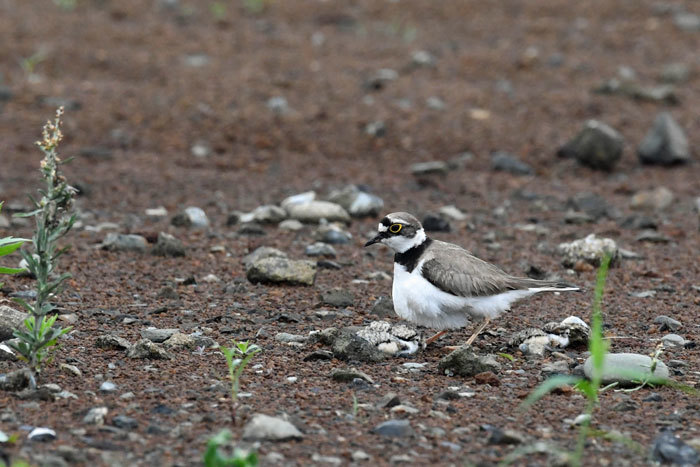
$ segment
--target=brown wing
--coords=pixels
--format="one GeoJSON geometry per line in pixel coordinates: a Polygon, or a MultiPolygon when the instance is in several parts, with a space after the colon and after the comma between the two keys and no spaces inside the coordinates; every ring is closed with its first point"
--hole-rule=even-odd
{"type": "Polygon", "coordinates": [[[431,258],[422,265],[422,274],[429,282],[445,292],[464,297],[475,297],[492,295],[516,289],[527,288],[527,285],[521,282],[522,280],[509,275],[497,267],[482,260],[472,255],[466,250],[454,245],[441,242],[440,248],[432,248],[429,253],[431,258]]]}

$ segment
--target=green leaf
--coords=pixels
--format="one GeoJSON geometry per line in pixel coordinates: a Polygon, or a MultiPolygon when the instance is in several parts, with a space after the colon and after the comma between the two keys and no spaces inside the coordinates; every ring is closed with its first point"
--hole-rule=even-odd
{"type": "Polygon", "coordinates": [[[526,399],[520,406],[521,409],[525,409],[530,407],[540,399],[549,393],[558,388],[569,385],[573,385],[579,383],[582,379],[581,377],[566,375],[558,375],[547,379],[536,388],[526,399]]]}
{"type": "Polygon", "coordinates": [[[9,268],[0,266],[0,274],[15,274],[26,271],[26,269],[22,268],[9,268]]]}
{"type": "Polygon", "coordinates": [[[514,363],[515,359],[511,354],[505,353],[497,353],[497,355],[510,361],[514,363]]]}

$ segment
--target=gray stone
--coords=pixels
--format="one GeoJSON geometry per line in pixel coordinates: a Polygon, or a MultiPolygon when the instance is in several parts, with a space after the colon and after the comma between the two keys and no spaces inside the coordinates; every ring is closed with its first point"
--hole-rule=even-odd
{"type": "Polygon", "coordinates": [[[582,193],[578,193],[567,201],[567,205],[576,211],[584,213],[596,220],[610,215],[610,207],[607,201],[601,196],[597,194],[588,192],[584,192],[582,193]]]}
{"type": "Polygon", "coordinates": [[[242,261],[245,266],[247,267],[251,265],[258,260],[265,258],[271,258],[275,257],[280,258],[287,258],[287,254],[275,248],[263,246],[256,249],[252,252],[245,256],[242,261]]]}
{"type": "Polygon", "coordinates": [[[365,134],[372,137],[379,138],[383,137],[387,131],[385,122],[381,120],[377,120],[370,122],[365,125],[365,134]]]}
{"type": "Polygon", "coordinates": [[[692,73],[690,67],[684,63],[678,62],[676,63],[669,63],[663,66],[659,78],[662,81],[668,83],[680,83],[688,81],[692,73]]]}
{"type": "Polygon", "coordinates": [[[675,105],[679,103],[678,97],[673,86],[665,84],[656,86],[644,86],[637,83],[630,79],[623,79],[613,78],[594,89],[595,93],[625,96],[635,100],[662,103],[671,105],[675,105]]]}
{"type": "Polygon", "coordinates": [[[561,148],[558,152],[560,157],[572,157],[578,160],[579,163],[594,169],[609,171],[613,169],[621,157],[624,143],[622,136],[615,130],[604,123],[594,120],[588,120],[580,133],[561,148]]]}
{"type": "Polygon", "coordinates": [[[42,427],[36,427],[28,434],[28,439],[34,441],[43,442],[52,441],[56,439],[56,432],[50,428],[42,427]]]}
{"type": "Polygon", "coordinates": [[[294,439],[301,439],[303,435],[293,424],[279,417],[273,417],[262,414],[254,414],[248,423],[244,426],[242,438],[247,441],[263,440],[274,441],[284,441],[294,439]]]}
{"type": "Polygon", "coordinates": [[[257,208],[248,214],[241,215],[240,222],[255,222],[263,224],[277,224],[283,221],[287,218],[287,212],[281,207],[273,205],[264,205],[257,208]]]}
{"type": "Polygon", "coordinates": [[[0,305],[0,342],[13,338],[13,332],[22,325],[24,321],[28,316],[28,314],[14,309],[8,306],[0,305]]]}
{"type": "Polygon", "coordinates": [[[0,390],[9,391],[19,391],[26,388],[30,385],[31,377],[31,373],[26,369],[21,369],[0,375],[0,390]]]}
{"type": "Polygon", "coordinates": [[[393,392],[389,392],[382,397],[376,404],[376,407],[382,409],[387,408],[391,408],[400,405],[401,403],[399,396],[393,392]]]}
{"type": "Polygon", "coordinates": [[[190,148],[190,153],[196,158],[204,158],[208,157],[211,153],[211,147],[209,143],[205,141],[196,141],[190,148]]]}
{"type": "Polygon", "coordinates": [[[286,332],[282,332],[275,335],[275,340],[280,342],[287,343],[305,343],[308,339],[306,336],[287,333],[286,332]]]}
{"type": "Polygon", "coordinates": [[[324,304],[337,307],[345,307],[352,306],[354,302],[354,298],[353,294],[349,291],[345,289],[339,288],[333,288],[321,293],[321,300],[324,304]]]}
{"type": "Polygon", "coordinates": [[[339,382],[352,382],[356,379],[361,379],[371,384],[374,384],[374,382],[370,376],[365,373],[354,368],[348,369],[338,369],[333,371],[330,376],[332,380],[339,382]]]}
{"type": "Polygon", "coordinates": [[[348,329],[343,329],[329,334],[332,344],[332,350],[336,358],[348,361],[354,361],[372,363],[379,362],[385,359],[385,354],[365,339],[358,336],[354,330],[348,329]]]}
{"type": "Polygon", "coordinates": [[[521,433],[508,429],[503,430],[493,425],[483,425],[481,429],[490,433],[488,441],[489,444],[502,445],[515,445],[525,443],[525,437],[521,433]]]}
{"type": "Polygon", "coordinates": [[[403,437],[412,437],[416,435],[408,420],[398,419],[393,419],[381,423],[373,428],[372,432],[381,436],[398,438],[403,437]]]}
{"type": "Polygon", "coordinates": [[[111,251],[137,251],[142,252],[146,250],[147,246],[147,241],[143,236],[132,234],[122,234],[111,232],[109,232],[101,244],[100,248],[111,251]]]}
{"type": "Polygon", "coordinates": [[[84,424],[93,425],[103,425],[106,416],[108,412],[108,407],[97,407],[89,410],[87,414],[84,416],[83,421],[84,424]]]}
{"type": "Polygon", "coordinates": [[[491,166],[494,171],[501,171],[510,173],[516,175],[530,175],[534,173],[534,170],[527,164],[522,161],[517,157],[508,153],[500,151],[496,151],[491,156],[491,166]]]}
{"type": "Polygon", "coordinates": [[[568,267],[572,267],[579,261],[584,261],[598,267],[603,259],[608,254],[611,258],[611,263],[614,263],[619,254],[618,247],[614,240],[607,238],[598,238],[595,234],[591,234],[586,237],[569,243],[561,243],[558,248],[563,257],[562,263],[568,267]]]}
{"type": "Polygon", "coordinates": [[[666,112],[662,112],[656,116],[652,127],[647,134],[638,148],[638,156],[641,162],[647,164],[671,165],[688,162],[691,157],[689,142],[683,130],[676,122],[670,114],[666,112]]]}
{"type": "Polygon", "coordinates": [[[670,207],[674,200],[674,196],[672,192],[665,187],[659,187],[652,190],[646,190],[638,192],[632,197],[630,204],[633,209],[637,209],[656,210],[660,211],[670,207]]]}
{"type": "Polygon", "coordinates": [[[683,347],[687,341],[683,337],[677,334],[670,333],[666,335],[661,338],[661,340],[665,347],[683,347]]]}
{"type": "Polygon", "coordinates": [[[683,326],[681,322],[670,317],[664,315],[660,315],[655,318],[653,322],[660,325],[659,330],[662,331],[669,330],[673,332],[680,330],[683,326]]]}
{"type": "Polygon", "coordinates": [[[303,260],[291,260],[286,258],[274,257],[267,257],[269,258],[258,259],[249,266],[247,270],[247,276],[248,280],[254,283],[262,282],[265,283],[285,283],[295,285],[313,285],[317,271],[317,266],[315,262],[303,260]]]}
{"type": "MultiPolygon", "coordinates": [[[[617,382],[624,386],[636,385],[651,375],[651,368],[652,360],[649,356],[629,353],[610,353],[605,356],[603,368],[602,381],[603,384],[609,384],[617,382]]],[[[669,376],[669,371],[666,365],[662,361],[657,361],[657,365],[653,374],[653,378],[659,380],[666,380],[669,376]]],[[[584,374],[588,379],[592,378],[593,372],[593,362],[591,356],[585,362],[583,368],[584,374]]]]}
{"type": "Polygon", "coordinates": [[[464,221],[469,217],[455,206],[453,205],[447,205],[449,206],[444,206],[439,209],[438,212],[441,216],[457,221],[464,221]]]}
{"type": "Polygon", "coordinates": [[[66,372],[75,376],[82,377],[82,372],[77,366],[64,363],[60,363],[60,368],[66,372]]]}
{"type": "Polygon", "coordinates": [[[500,365],[494,361],[496,359],[486,358],[489,356],[479,356],[474,353],[471,347],[467,346],[463,346],[449,354],[440,360],[438,367],[439,371],[446,374],[451,374],[457,376],[464,376],[469,377],[484,372],[491,371],[495,373],[500,370],[500,365]]]}
{"type": "Polygon", "coordinates": [[[140,335],[144,338],[157,343],[162,343],[180,330],[177,329],[159,329],[154,327],[150,327],[140,331],[140,335]]]}
{"type": "Polygon", "coordinates": [[[138,421],[134,418],[124,415],[116,415],[112,420],[112,425],[118,428],[131,431],[138,427],[138,421]]]}
{"type": "Polygon", "coordinates": [[[181,257],[186,255],[186,251],[182,242],[172,235],[164,232],[159,232],[156,244],[151,253],[158,256],[173,257],[181,257]]]}
{"type": "Polygon", "coordinates": [[[286,209],[289,217],[307,223],[318,223],[323,219],[329,222],[339,222],[350,223],[350,216],[346,210],[338,204],[325,201],[312,201],[305,204],[295,204],[289,205],[286,209]]]}
{"type": "Polygon", "coordinates": [[[113,393],[117,391],[117,385],[110,381],[104,381],[100,386],[99,390],[103,393],[113,393]]]}
{"type": "Polygon", "coordinates": [[[346,244],[350,242],[352,238],[352,234],[333,224],[323,225],[318,228],[314,235],[317,240],[329,244],[346,244]]]}
{"type": "Polygon", "coordinates": [[[415,176],[419,176],[435,174],[445,174],[449,171],[449,167],[447,163],[443,161],[430,161],[428,162],[418,163],[411,165],[410,169],[411,173],[415,176]]]}
{"type": "Polygon", "coordinates": [[[163,342],[163,346],[168,350],[189,349],[194,349],[197,345],[195,337],[178,332],[173,334],[163,342]]]}
{"type": "Polygon", "coordinates": [[[380,318],[384,318],[396,315],[395,314],[393,302],[391,298],[384,296],[380,296],[375,302],[370,310],[370,314],[376,316],[380,318]]]}
{"type": "Polygon", "coordinates": [[[296,205],[306,204],[314,201],[316,197],[316,193],[313,191],[306,192],[290,196],[284,199],[280,204],[283,209],[288,210],[291,206],[296,205]]]}
{"type": "Polygon", "coordinates": [[[321,256],[335,258],[337,254],[336,250],[330,245],[326,243],[320,242],[316,242],[316,243],[309,245],[305,248],[305,254],[308,256],[321,256]]]}
{"type": "Polygon", "coordinates": [[[266,103],[266,107],[274,113],[278,115],[282,115],[286,114],[290,112],[290,108],[286,98],[281,96],[275,96],[268,99],[266,103]]]}
{"type": "Polygon", "coordinates": [[[383,200],[379,197],[363,190],[356,185],[349,185],[341,190],[334,190],[328,197],[328,201],[338,204],[344,208],[351,216],[355,217],[376,216],[383,210],[384,204],[383,200]]]}
{"type": "Polygon", "coordinates": [[[184,213],[187,217],[191,226],[195,227],[199,227],[203,228],[209,226],[209,220],[205,212],[201,208],[197,207],[187,207],[184,211],[184,213]]]}
{"type": "Polygon", "coordinates": [[[137,359],[168,360],[172,358],[166,350],[159,345],[147,339],[142,339],[128,350],[127,356],[130,358],[137,359]]]}
{"type": "Polygon", "coordinates": [[[684,11],[679,11],[674,14],[673,19],[675,26],[679,29],[683,31],[694,32],[700,31],[700,16],[696,14],[684,11]]]}
{"type": "Polygon", "coordinates": [[[281,222],[280,222],[278,227],[283,230],[294,231],[298,231],[302,229],[303,228],[303,224],[299,221],[294,219],[288,219],[281,222]]]}
{"type": "Polygon", "coordinates": [[[352,452],[351,457],[354,462],[363,462],[368,461],[372,459],[372,457],[364,451],[362,450],[357,450],[352,452]]]}
{"type": "Polygon", "coordinates": [[[96,347],[111,350],[128,350],[131,346],[130,342],[124,338],[118,336],[105,334],[105,335],[98,336],[95,343],[96,347]]]}
{"type": "Polygon", "coordinates": [[[314,453],[311,457],[312,462],[319,464],[339,465],[343,464],[343,460],[341,458],[333,456],[325,456],[318,453],[314,453]]]}
{"type": "Polygon", "coordinates": [[[654,440],[652,447],[652,456],[653,460],[662,464],[669,464],[681,466],[691,466],[700,464],[700,454],[692,447],[676,436],[670,431],[662,431],[660,435],[654,440]]]}
{"type": "Polygon", "coordinates": [[[542,365],[542,374],[546,377],[557,375],[566,375],[570,374],[569,364],[563,360],[558,360],[553,362],[549,362],[542,365]]]}
{"type": "Polygon", "coordinates": [[[650,230],[645,230],[638,234],[634,239],[639,242],[660,243],[662,244],[669,243],[673,240],[664,234],[655,230],[648,229],[650,230]]]}

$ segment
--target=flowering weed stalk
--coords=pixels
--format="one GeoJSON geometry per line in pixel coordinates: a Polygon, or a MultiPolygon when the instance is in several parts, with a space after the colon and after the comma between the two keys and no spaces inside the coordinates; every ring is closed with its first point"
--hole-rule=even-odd
{"type": "Polygon", "coordinates": [[[62,328],[55,326],[56,316],[46,317],[53,307],[50,301],[60,290],[64,281],[71,276],[67,273],[56,275],[55,269],[58,257],[65,252],[67,248],[57,249],[57,241],[67,234],[76,220],[76,216],[70,212],[75,191],[66,181],[60,171],[61,160],[58,156],[57,148],[62,138],[61,128],[62,107],[57,110],[55,120],[47,122],[43,129],[42,140],[36,143],[44,155],[41,165],[42,178],[46,186],[45,190],[39,190],[41,197],[38,201],[33,198],[34,210],[20,216],[25,217],[35,217],[36,229],[32,239],[33,253],[22,249],[21,253],[29,271],[36,279],[36,298],[33,304],[20,299],[16,300],[28,311],[29,316],[24,322],[24,327],[16,330],[13,335],[19,339],[10,346],[19,353],[19,358],[27,362],[32,373],[31,384],[35,386],[35,373],[40,372],[42,364],[47,361],[51,348],[57,344],[57,340],[60,336],[69,332],[70,328],[62,328]]]}

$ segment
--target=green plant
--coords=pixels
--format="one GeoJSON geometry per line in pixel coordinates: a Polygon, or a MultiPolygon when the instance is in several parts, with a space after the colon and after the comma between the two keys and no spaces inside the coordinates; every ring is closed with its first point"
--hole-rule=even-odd
{"type": "Polygon", "coordinates": [[[259,14],[263,12],[266,6],[266,0],[242,0],[243,5],[246,10],[250,13],[255,14],[259,14]]]}
{"type": "Polygon", "coordinates": [[[256,452],[251,452],[247,453],[239,449],[235,449],[231,456],[227,456],[221,453],[219,448],[231,441],[232,435],[229,430],[224,429],[208,440],[206,450],[203,457],[205,467],[255,467],[258,463],[258,458],[256,452]]]}
{"type": "Polygon", "coordinates": [[[243,342],[236,342],[234,339],[232,347],[220,347],[220,351],[224,354],[229,371],[229,378],[231,382],[231,393],[232,401],[235,403],[237,399],[240,383],[240,377],[243,371],[252,358],[258,353],[262,351],[260,347],[247,341],[243,342]]]}
{"type": "Polygon", "coordinates": [[[46,190],[40,190],[41,199],[37,201],[32,198],[35,207],[33,211],[20,215],[24,217],[35,217],[36,229],[32,239],[33,251],[20,250],[30,272],[36,279],[36,298],[33,305],[21,299],[15,300],[31,314],[24,322],[24,327],[15,331],[13,335],[19,339],[9,345],[19,353],[19,358],[27,362],[32,374],[32,387],[36,384],[34,374],[40,372],[42,364],[48,361],[50,350],[56,345],[58,337],[69,332],[71,328],[54,327],[56,316],[46,317],[53,307],[49,300],[59,292],[63,282],[69,278],[71,274],[65,273],[57,276],[55,271],[58,257],[65,252],[67,248],[57,249],[57,241],[68,233],[77,217],[68,214],[71,208],[74,189],[68,185],[60,170],[61,161],[56,150],[63,136],[60,129],[63,111],[62,107],[57,110],[54,122],[48,122],[43,128],[43,139],[36,143],[44,154],[44,158],[41,162],[41,173],[46,186],[46,190]]]}
{"type": "Polygon", "coordinates": [[[45,50],[39,50],[30,56],[24,58],[20,61],[20,65],[24,71],[28,75],[33,75],[37,66],[41,63],[47,59],[48,55],[45,50]]]}
{"type": "Polygon", "coordinates": [[[53,0],[54,4],[67,11],[71,11],[75,9],[77,6],[78,1],[76,0],[53,0]]]}
{"type": "MultiPolygon", "coordinates": [[[[29,240],[22,238],[11,237],[0,238],[0,257],[8,255],[20,248],[22,244],[29,240]]],[[[25,270],[22,268],[12,268],[0,266],[0,274],[13,274],[18,273],[25,270]]],[[[4,203],[0,202],[0,212],[4,203]]],[[[4,285],[0,281],[0,286],[4,285]]]]}
{"type": "Polygon", "coordinates": [[[222,21],[226,19],[227,15],[227,6],[224,2],[220,1],[215,1],[209,5],[209,9],[211,13],[217,21],[222,21]]]}

